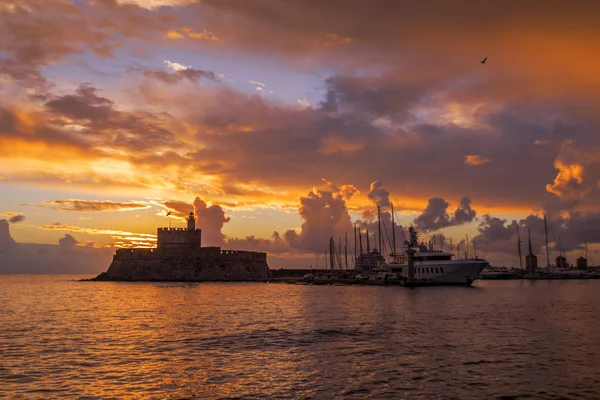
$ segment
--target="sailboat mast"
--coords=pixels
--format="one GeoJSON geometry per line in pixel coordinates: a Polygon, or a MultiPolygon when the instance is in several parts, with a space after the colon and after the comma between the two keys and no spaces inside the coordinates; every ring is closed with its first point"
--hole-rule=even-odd
{"type": "Polygon", "coordinates": [[[466,235],[466,246],[465,255],[465,259],[469,258],[469,244],[468,235],[466,235]]]}
{"type": "Polygon", "coordinates": [[[336,256],[338,261],[338,266],[340,270],[342,269],[341,254],[342,249],[341,242],[341,237],[338,237],[338,247],[336,252],[336,256]]]}
{"type": "Polygon", "coordinates": [[[354,224],[354,260],[357,256],[358,245],[357,240],[357,232],[356,221],[354,224]]]}
{"type": "Polygon", "coordinates": [[[334,241],[333,236],[330,237],[329,250],[329,254],[330,260],[329,258],[330,266],[330,270],[333,270],[334,268],[334,241]]]}
{"type": "Polygon", "coordinates": [[[518,249],[519,265],[521,270],[523,269],[522,260],[521,245],[521,241],[519,227],[517,223],[517,229],[518,245],[518,249]]]}
{"type": "Polygon", "coordinates": [[[367,249],[367,253],[370,253],[370,247],[369,232],[367,228],[366,233],[367,249]]]}
{"type": "Polygon", "coordinates": [[[545,237],[546,253],[547,263],[547,267],[550,268],[549,248],[548,245],[548,238],[547,223],[546,216],[544,213],[544,221],[545,237]]]}
{"type": "Polygon", "coordinates": [[[347,249],[348,243],[347,232],[345,232],[345,239],[344,252],[345,268],[347,271],[348,267],[348,253],[347,249]]]}
{"type": "Polygon", "coordinates": [[[390,203],[391,207],[392,221],[392,235],[393,247],[392,254],[395,255],[396,253],[396,242],[395,229],[395,225],[394,212],[393,203],[390,203]]]}
{"type": "Polygon", "coordinates": [[[382,246],[381,227],[381,223],[380,208],[381,207],[377,206],[378,218],[378,249],[381,254],[382,252],[382,246]]]}

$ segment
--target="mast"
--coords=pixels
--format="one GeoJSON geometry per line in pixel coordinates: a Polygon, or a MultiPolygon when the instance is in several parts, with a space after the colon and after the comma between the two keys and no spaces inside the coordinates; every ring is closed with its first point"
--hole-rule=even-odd
{"type": "Polygon", "coordinates": [[[363,251],[362,238],[362,233],[360,231],[360,227],[358,231],[359,247],[359,254],[362,258],[363,251]]]}
{"type": "Polygon", "coordinates": [[[367,250],[367,254],[370,253],[370,247],[369,232],[367,228],[366,232],[367,250]]]}
{"type": "Polygon", "coordinates": [[[476,241],[474,236],[472,240],[473,250],[473,257],[476,258],[477,258],[476,245],[476,241]]]}
{"type": "Polygon", "coordinates": [[[562,246],[561,237],[562,236],[558,235],[558,240],[559,254],[562,258],[563,255],[562,246]]]}
{"type": "Polygon", "coordinates": [[[517,230],[518,244],[517,242],[518,247],[519,265],[521,270],[523,269],[522,262],[521,243],[520,233],[519,229],[519,225],[517,223],[517,230]]]}
{"type": "Polygon", "coordinates": [[[378,218],[378,249],[381,254],[382,252],[382,247],[381,228],[381,227],[380,208],[381,207],[377,206],[378,218]]]}
{"type": "Polygon", "coordinates": [[[357,255],[358,245],[357,240],[357,232],[356,221],[354,224],[354,259],[356,259],[357,255]]]}
{"type": "Polygon", "coordinates": [[[329,250],[329,255],[330,259],[329,260],[330,266],[330,270],[333,270],[334,268],[334,241],[333,236],[330,237],[329,250]]]}
{"type": "Polygon", "coordinates": [[[546,252],[547,264],[548,270],[550,267],[549,249],[548,247],[548,238],[547,225],[546,216],[544,213],[544,220],[545,238],[546,252]]]}
{"type": "Polygon", "coordinates": [[[338,248],[336,252],[336,255],[338,260],[338,264],[340,271],[342,268],[341,253],[342,249],[341,242],[341,237],[338,237],[338,248]]]}
{"type": "Polygon", "coordinates": [[[585,259],[588,260],[587,242],[585,241],[584,240],[584,245],[585,259]]]}
{"type": "Polygon", "coordinates": [[[466,260],[469,256],[469,244],[468,235],[466,235],[466,243],[465,258],[466,260]]]}
{"type": "Polygon", "coordinates": [[[348,267],[348,256],[347,245],[348,243],[347,232],[345,232],[345,237],[344,250],[344,254],[345,268],[347,271],[348,267]]]}
{"type": "Polygon", "coordinates": [[[395,225],[394,212],[393,203],[390,203],[391,208],[392,220],[392,235],[393,247],[392,254],[395,255],[396,253],[396,242],[395,229],[395,225]]]}

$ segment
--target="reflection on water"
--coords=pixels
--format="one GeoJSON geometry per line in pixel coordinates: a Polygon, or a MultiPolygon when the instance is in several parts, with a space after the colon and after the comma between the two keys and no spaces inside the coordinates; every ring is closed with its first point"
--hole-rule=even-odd
{"type": "Polygon", "coordinates": [[[600,345],[598,313],[600,306],[600,281],[486,281],[473,288],[429,288],[313,286],[274,284],[181,284],[76,282],[74,276],[0,276],[0,397],[49,398],[107,397],[132,398],[335,398],[491,398],[503,396],[539,398],[600,398],[600,345]]]}

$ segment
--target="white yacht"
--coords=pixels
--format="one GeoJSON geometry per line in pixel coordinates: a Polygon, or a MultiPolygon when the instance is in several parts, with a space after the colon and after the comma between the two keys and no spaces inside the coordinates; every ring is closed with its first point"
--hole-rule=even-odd
{"type": "Polygon", "coordinates": [[[431,251],[423,244],[418,245],[417,238],[417,233],[412,226],[409,230],[411,238],[411,242],[405,241],[403,246],[402,253],[392,255],[393,261],[384,265],[380,270],[380,277],[386,279],[400,279],[404,280],[408,279],[408,265],[406,251],[411,248],[415,250],[413,258],[414,262],[414,278],[418,281],[423,281],[430,282],[434,284],[455,285],[465,285],[470,286],[473,282],[488,265],[486,260],[478,258],[453,259],[453,254],[441,251],[431,251]]]}

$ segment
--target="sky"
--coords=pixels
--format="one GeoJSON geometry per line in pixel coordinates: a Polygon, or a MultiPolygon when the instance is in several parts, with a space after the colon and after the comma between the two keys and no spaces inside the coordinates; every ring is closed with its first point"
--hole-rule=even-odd
{"type": "Polygon", "coordinates": [[[353,225],[375,232],[378,205],[388,230],[391,225],[390,204],[394,204],[396,223],[417,228],[424,240],[441,240],[444,246],[476,242],[476,252],[496,265],[517,265],[517,231],[526,246],[528,229],[534,252],[545,255],[543,215],[547,218],[551,259],[563,251],[572,263],[587,250],[591,265],[600,261],[600,77],[597,73],[600,5],[589,1],[525,0],[520,2],[363,0],[1,0],[0,5],[0,221],[0,271],[58,271],[68,261],[68,271],[97,272],[105,270],[116,247],[154,246],[157,226],[185,226],[184,215],[195,210],[205,245],[269,252],[270,267],[310,267],[327,248],[329,237],[353,237],[353,225]]]}

